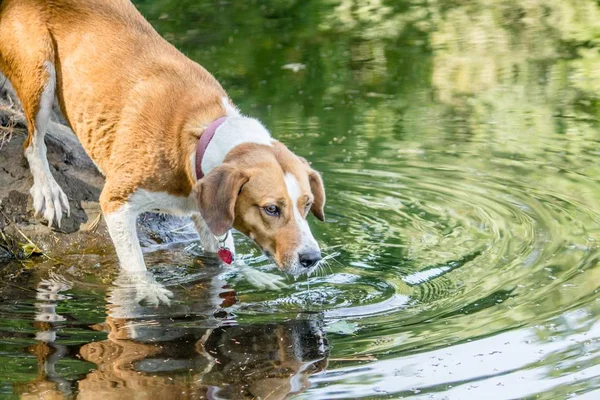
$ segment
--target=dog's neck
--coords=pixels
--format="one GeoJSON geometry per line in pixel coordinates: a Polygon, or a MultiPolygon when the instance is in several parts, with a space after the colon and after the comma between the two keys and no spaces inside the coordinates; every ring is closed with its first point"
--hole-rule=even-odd
{"type": "Polygon", "coordinates": [[[212,138],[206,147],[201,160],[195,161],[200,163],[200,167],[204,177],[213,169],[221,165],[229,152],[237,146],[246,143],[256,143],[270,146],[272,143],[272,139],[268,131],[258,120],[236,114],[227,116],[224,120],[216,129],[212,138]]]}

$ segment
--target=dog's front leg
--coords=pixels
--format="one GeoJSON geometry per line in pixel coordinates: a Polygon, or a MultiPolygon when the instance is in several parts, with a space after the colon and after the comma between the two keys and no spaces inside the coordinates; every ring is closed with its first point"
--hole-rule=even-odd
{"type": "Polygon", "coordinates": [[[116,204],[110,200],[109,184],[107,184],[100,197],[100,202],[106,222],[110,236],[114,244],[122,273],[119,278],[129,280],[128,290],[134,293],[133,300],[138,303],[144,300],[148,303],[156,306],[161,303],[170,304],[170,298],[174,295],[171,291],[165,288],[161,283],[157,282],[151,273],[147,271],[138,237],[136,228],[137,218],[141,212],[147,211],[131,198],[122,204],[116,204]]]}
{"type": "Polygon", "coordinates": [[[156,280],[150,271],[146,272],[133,273],[123,270],[114,282],[109,294],[109,302],[116,307],[110,309],[110,316],[117,318],[137,318],[143,315],[143,308],[140,303],[143,301],[148,305],[157,307],[160,303],[170,305],[171,298],[173,297],[173,293],[156,280]]]}
{"type": "Polygon", "coordinates": [[[191,216],[195,226],[200,238],[200,241],[205,252],[213,253],[217,253],[218,249],[218,242],[216,238],[212,233],[210,229],[200,214],[195,214],[191,216]]]}
{"type": "Polygon", "coordinates": [[[127,272],[145,272],[146,268],[140,244],[137,236],[136,225],[137,219],[139,212],[133,209],[132,205],[126,202],[115,209],[103,205],[103,212],[110,236],[114,244],[119,261],[120,267],[127,272]]]}

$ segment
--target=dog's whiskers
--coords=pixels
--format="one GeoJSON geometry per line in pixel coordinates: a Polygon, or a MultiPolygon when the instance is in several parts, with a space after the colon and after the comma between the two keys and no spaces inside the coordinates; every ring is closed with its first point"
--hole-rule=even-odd
{"type": "Polygon", "coordinates": [[[340,252],[333,252],[326,255],[322,258],[322,260],[326,260],[333,259],[339,255],[340,255],[340,252]]]}
{"type": "MultiPolygon", "coordinates": [[[[309,274],[310,275],[321,276],[325,276],[325,266],[329,267],[329,264],[326,258],[322,258],[318,263],[317,265],[314,269],[313,268],[309,274]]],[[[330,266],[331,273],[333,274],[333,272],[330,266]]]]}
{"type": "Polygon", "coordinates": [[[325,272],[325,268],[328,264],[327,260],[322,260],[324,261],[320,263],[318,267],[319,268],[319,272],[323,274],[321,275],[324,275],[326,271],[325,272]]]}
{"type": "Polygon", "coordinates": [[[326,260],[323,267],[324,271],[326,266],[327,267],[328,267],[331,274],[334,274],[333,269],[330,264],[329,261],[326,260]]]}
{"type": "Polygon", "coordinates": [[[340,252],[336,252],[338,251],[330,253],[324,256],[322,260],[326,261],[327,263],[327,264],[332,272],[333,273],[332,269],[328,262],[328,260],[332,260],[339,264],[341,266],[345,266],[337,260],[336,257],[340,255],[340,252]]]}
{"type": "Polygon", "coordinates": [[[315,270],[324,273],[320,276],[325,276],[325,267],[329,268],[330,273],[333,274],[334,273],[330,263],[329,264],[329,260],[332,260],[343,266],[340,262],[334,258],[341,254],[338,252],[331,252],[333,253],[326,254],[319,262],[316,269],[315,270]]]}

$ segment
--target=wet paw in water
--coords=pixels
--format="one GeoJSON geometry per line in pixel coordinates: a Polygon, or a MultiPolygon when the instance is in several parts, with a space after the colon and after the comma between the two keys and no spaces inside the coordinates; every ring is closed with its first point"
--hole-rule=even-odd
{"type": "Polygon", "coordinates": [[[135,273],[121,272],[112,289],[110,299],[111,303],[123,308],[132,307],[137,307],[137,304],[144,303],[151,306],[156,307],[162,304],[169,306],[173,296],[173,292],[157,281],[151,272],[135,273]]]}
{"type": "Polygon", "coordinates": [[[251,285],[260,290],[264,289],[275,290],[280,290],[287,287],[284,277],[270,273],[261,271],[242,263],[237,263],[236,266],[238,270],[251,285]]]}

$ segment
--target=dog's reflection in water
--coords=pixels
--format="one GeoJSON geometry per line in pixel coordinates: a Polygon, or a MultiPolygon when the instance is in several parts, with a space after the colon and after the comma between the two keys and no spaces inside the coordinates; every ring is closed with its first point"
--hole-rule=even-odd
{"type": "Polygon", "coordinates": [[[38,376],[36,380],[25,384],[17,389],[23,399],[58,399],[69,398],[71,394],[71,383],[67,380],[62,378],[55,368],[57,362],[67,355],[69,350],[67,346],[56,342],[56,324],[64,322],[67,318],[57,313],[56,308],[59,303],[71,298],[65,293],[72,288],[71,283],[57,275],[51,274],[48,278],[40,281],[36,286],[35,320],[33,325],[37,330],[35,337],[37,344],[28,347],[28,351],[36,356],[38,360],[38,376]]]}
{"type": "MultiPolygon", "coordinates": [[[[134,291],[139,289],[139,285],[114,287],[108,299],[109,304],[106,321],[91,328],[108,332],[108,340],[78,345],[77,357],[98,366],[72,386],[77,399],[206,399],[282,399],[293,393],[301,392],[308,387],[308,375],[325,368],[328,349],[319,320],[296,320],[279,323],[236,325],[232,316],[221,310],[214,318],[215,303],[210,301],[218,298],[222,305],[230,305],[235,295],[230,291],[222,291],[219,297],[204,290],[206,297],[196,295],[197,305],[180,306],[175,300],[170,307],[144,307],[134,301],[138,296],[134,291]]],[[[57,388],[64,394],[69,394],[68,388],[57,388]]],[[[55,342],[50,344],[52,348],[57,349],[55,342]]],[[[61,383],[54,378],[55,385],[61,383]]],[[[47,364],[51,357],[46,357],[47,364]]]]}

